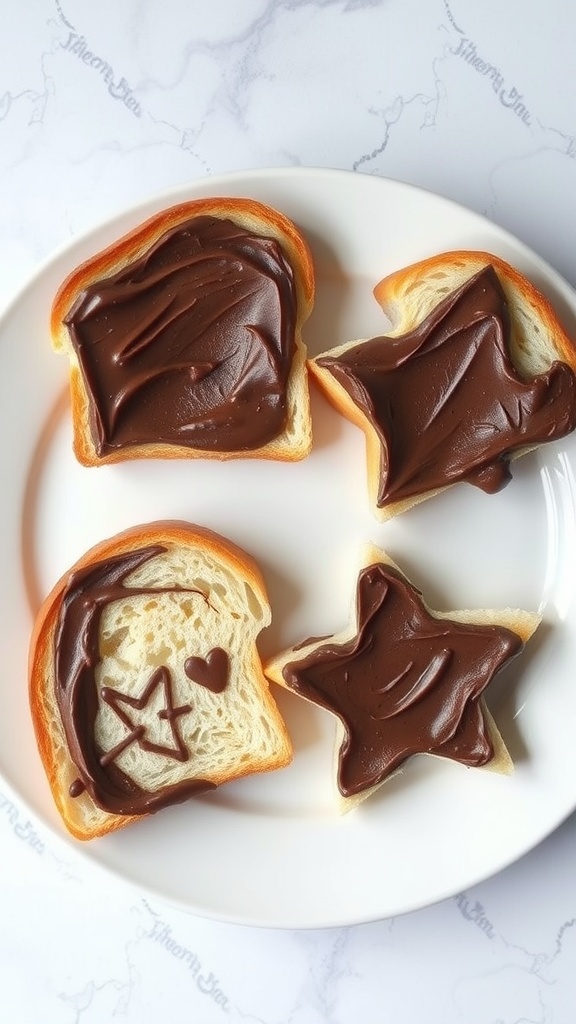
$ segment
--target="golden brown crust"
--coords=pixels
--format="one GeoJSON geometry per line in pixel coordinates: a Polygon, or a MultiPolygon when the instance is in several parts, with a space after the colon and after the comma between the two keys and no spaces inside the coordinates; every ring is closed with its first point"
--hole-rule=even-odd
{"type": "Polygon", "coordinates": [[[493,266],[503,287],[513,313],[521,307],[524,315],[536,325],[546,347],[549,362],[556,358],[567,363],[576,371],[576,341],[569,336],[549,299],[524,275],[504,259],[483,250],[453,250],[433,256],[413,264],[382,279],[374,288],[374,295],[378,303],[394,322],[395,328],[399,320],[404,320],[405,315],[400,312],[399,302],[410,310],[411,294],[417,283],[445,272],[453,281],[458,277],[454,287],[488,265],[493,266]]]}
{"type": "Polygon", "coordinates": [[[295,461],[306,457],[311,449],[311,428],[307,380],[306,349],[302,339],[302,327],[312,311],[315,294],[314,264],[309,246],[295,224],[277,210],[250,198],[213,197],[184,202],[159,212],[73,270],[60,286],[52,305],[50,327],[54,351],[68,354],[70,362],[71,407],[74,429],[73,447],[76,457],[83,465],[92,466],[141,458],[190,459],[264,458],[282,461],[295,461]],[[297,305],[296,351],[288,384],[289,423],[285,433],[260,448],[246,452],[215,452],[162,444],[143,444],[98,456],[92,441],[89,425],[89,399],[75,353],[72,347],[64,320],[79,294],[91,284],[114,273],[143,254],[167,231],[198,215],[230,220],[256,233],[275,238],[281,246],[295,274],[297,305]],[[303,424],[296,437],[288,437],[290,426],[299,419],[303,424]]]}
{"type": "MultiPolygon", "coordinates": [[[[29,697],[32,720],[39,752],[56,805],[69,832],[78,839],[85,840],[102,836],[140,819],[142,815],[118,815],[99,810],[86,793],[72,800],[67,789],[76,776],[76,770],[69,756],[54,692],[54,640],[62,601],[72,573],[106,559],[151,545],[186,549],[198,548],[240,580],[250,589],[255,606],[261,616],[261,626],[269,624],[270,612],[264,579],[255,560],[237,545],[206,528],[175,520],[155,522],[130,528],[97,544],[84,554],[55,585],[44,601],[35,620],[29,650],[29,697]]],[[[260,764],[257,769],[249,759],[236,765],[233,775],[215,769],[210,781],[216,785],[261,771],[281,768],[290,763],[293,754],[291,742],[281,715],[269,690],[255,646],[250,653],[250,666],[259,689],[262,713],[272,723],[278,738],[277,747],[267,763],[260,764]]]]}
{"type": "Polygon", "coordinates": [[[193,217],[210,216],[242,222],[255,229],[271,233],[281,241],[297,270],[302,302],[309,313],[314,300],[314,273],[312,257],[307,243],[294,224],[281,213],[255,200],[240,198],[213,197],[184,202],[157,213],[91,258],[81,264],[70,273],[60,287],[54,299],[51,316],[51,331],[56,340],[60,337],[63,320],[78,294],[91,283],[109,275],[140,256],[167,231],[193,217]]]}
{"type": "MultiPolygon", "coordinates": [[[[436,255],[403,268],[382,279],[374,288],[374,296],[393,326],[385,332],[388,337],[400,337],[417,327],[446,296],[488,265],[493,266],[505,293],[511,314],[512,326],[510,354],[517,371],[528,379],[545,370],[556,360],[565,361],[576,373],[576,340],[568,335],[549,300],[522,274],[502,258],[481,250],[455,250],[436,255]]],[[[357,339],[345,343],[308,361],[308,366],[312,377],[335,408],[364,432],[366,445],[367,484],[370,504],[374,515],[380,521],[386,521],[448,488],[452,484],[379,507],[378,497],[382,455],[381,441],[375,428],[329,370],[319,365],[319,360],[327,356],[336,358],[367,339],[357,339]]],[[[526,447],[515,451],[511,458],[515,459],[532,449],[526,447]]]]}

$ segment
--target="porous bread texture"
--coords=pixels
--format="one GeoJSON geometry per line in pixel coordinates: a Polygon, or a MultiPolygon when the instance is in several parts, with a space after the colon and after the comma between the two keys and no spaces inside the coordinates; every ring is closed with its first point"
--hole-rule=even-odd
{"type": "Polygon", "coordinates": [[[390,336],[396,337],[408,332],[423,320],[447,296],[488,265],[494,267],[506,297],[511,312],[511,331],[510,354],[517,371],[527,379],[547,370],[556,359],[566,362],[576,371],[576,349],[573,341],[566,332],[549,300],[517,269],[501,258],[484,251],[461,250],[439,254],[419,262],[382,279],[374,288],[375,298],[393,324],[390,336]]]}
{"type": "MultiPolygon", "coordinates": [[[[114,762],[143,789],[153,792],[186,779],[203,779],[217,785],[258,772],[282,768],[292,760],[292,746],[283,720],[269,691],[256,645],[259,632],[270,623],[271,614],[263,579],[254,561],[244,551],[210,531],[178,523],[155,523],[131,529],[91,549],[71,571],[132,550],[158,544],[167,548],[131,573],[124,582],[125,587],[153,587],[159,594],[127,595],[107,606],[101,616],[100,661],[95,672],[98,694],[106,685],[138,699],[155,668],[166,665],[171,673],[173,706],[191,705],[191,712],[178,718],[178,730],[191,755],[183,762],[141,749],[136,743],[129,745],[114,762]],[[219,646],[229,655],[229,679],[225,689],[218,694],[188,679],[183,667],[188,656],[203,657],[219,646]],[[161,593],[162,587],[183,587],[182,591],[161,593]]],[[[46,599],[37,617],[30,649],[30,704],[39,751],[56,804],[69,831],[78,839],[88,839],[111,832],[142,816],[110,814],[97,806],[86,792],[72,799],[68,788],[79,776],[69,752],[54,688],[54,637],[63,596],[70,573],[66,573],[46,599]]],[[[98,746],[106,752],[125,739],[128,729],[111,707],[100,697],[95,733],[98,746]]],[[[164,696],[159,691],[147,709],[145,719],[152,742],[171,745],[170,730],[154,716],[164,696]]]]}
{"type": "Polygon", "coordinates": [[[309,246],[295,224],[277,210],[250,198],[215,197],[188,201],[161,211],[73,270],[62,283],[53,301],[50,323],[53,350],[68,357],[74,453],[82,465],[93,466],[142,458],[185,459],[210,459],[257,458],[291,462],[303,459],[311,452],[312,432],[305,344],[302,335],[302,329],[313,308],[315,293],[314,264],[309,246]],[[168,444],[140,444],[98,455],[90,430],[90,397],[79,362],[64,320],[80,293],[90,285],[117,272],[143,255],[168,231],[191,218],[201,216],[229,219],[247,230],[277,240],[294,272],[297,306],[295,333],[295,352],[287,386],[287,416],[284,431],[276,438],[256,449],[244,451],[212,451],[168,444]]]}
{"type": "MultiPolygon", "coordinates": [[[[374,296],[392,325],[384,332],[387,337],[400,337],[414,330],[444,299],[488,265],[494,266],[508,303],[511,319],[510,357],[519,374],[527,380],[547,370],[557,359],[568,364],[576,373],[576,345],[565,330],[549,300],[523,275],[506,261],[485,251],[458,250],[443,253],[415,263],[383,278],[374,288],[374,296]]],[[[338,356],[370,339],[358,339],[338,346],[308,361],[311,374],[334,407],[364,432],[366,445],[367,484],[371,509],[378,520],[383,522],[430,498],[451,486],[439,488],[379,507],[378,494],[382,452],[381,443],[373,426],[329,371],[318,364],[319,359],[338,356]]],[[[514,452],[511,459],[516,459],[532,449],[527,447],[514,452]]]]}
{"type": "MultiPolygon", "coordinates": [[[[431,609],[422,597],[423,605],[434,618],[479,625],[494,625],[507,628],[518,635],[523,643],[527,642],[540,624],[541,618],[537,614],[521,609],[466,609],[443,612],[431,609]]],[[[357,617],[355,599],[352,604],[349,624],[341,631],[328,638],[314,639],[307,644],[289,648],[276,655],[265,663],[264,670],[269,680],[291,691],[282,673],[286,665],[296,663],[327,643],[338,645],[344,644],[354,637],[357,631],[357,617]]],[[[401,766],[379,783],[356,794],[346,796],[338,789],[337,780],[340,751],[346,735],[344,727],[338,716],[334,715],[335,727],[332,770],[336,805],[339,812],[344,815],[357,807],[375,793],[393,777],[403,772],[401,766]]],[[[502,775],[513,774],[514,767],[512,758],[483,696],[480,701],[493,749],[493,758],[479,770],[490,771],[502,775]]],[[[382,564],[390,566],[407,578],[392,558],[384,551],[372,544],[366,544],[362,550],[358,572],[374,564],[382,564]]],[[[314,704],[309,698],[298,694],[305,702],[314,704]]],[[[424,755],[445,760],[435,753],[424,755]]]]}

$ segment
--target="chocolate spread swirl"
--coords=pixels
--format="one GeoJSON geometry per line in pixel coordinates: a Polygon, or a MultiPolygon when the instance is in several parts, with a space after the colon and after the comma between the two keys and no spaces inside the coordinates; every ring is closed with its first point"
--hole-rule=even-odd
{"type": "MultiPolygon", "coordinates": [[[[107,605],[126,596],[159,592],[158,588],[125,587],[124,580],[141,565],[165,550],[160,546],[150,546],[108,559],[71,574],[62,602],[55,639],[55,691],[70,755],[80,777],[71,785],[70,796],[78,796],[86,789],[94,802],[105,811],[115,814],[132,815],[150,813],[214,787],[207,780],[191,779],[153,791],[143,789],[114,763],[114,756],[98,749],[95,738],[95,724],[100,705],[94,672],[100,660],[100,624],[103,611],[107,605]]],[[[173,718],[189,708],[169,708],[166,713],[173,718]]],[[[137,707],[140,702],[124,698],[124,702],[137,707]]],[[[111,701],[109,691],[105,698],[111,701]]],[[[147,689],[152,690],[152,680],[147,689]]]]}
{"type": "Polygon", "coordinates": [[[522,650],[523,642],[513,631],[497,626],[463,624],[433,616],[424,605],[419,592],[393,567],[377,563],[361,571],[356,589],[357,633],[345,643],[323,643],[307,655],[288,663],[282,672],[287,685],[300,695],[338,715],[346,732],[339,756],[338,787],[346,798],[379,784],[414,753],[431,753],[472,766],[481,766],[492,760],[493,750],[480,700],[487,686],[508,661],[522,650]]]}
{"type": "Polygon", "coordinates": [[[564,436],[576,427],[576,377],[569,365],[555,360],[550,369],[529,380],[522,379],[512,363],[509,352],[511,328],[507,301],[495,270],[490,264],[440,303],[416,329],[398,338],[377,337],[349,349],[339,356],[318,358],[318,365],[327,368],[361,410],[378,435],[382,451],[377,503],[379,508],[465,479],[490,494],[502,488],[510,479],[509,461],[513,452],[564,436]]]}
{"type": "Polygon", "coordinates": [[[257,236],[227,220],[202,215],[167,231],[145,254],[114,275],[90,285],[79,296],[65,320],[80,363],[90,401],[90,427],[97,452],[101,456],[127,446],[160,443],[214,452],[242,452],[259,448],[278,436],[285,426],[287,414],[287,384],[295,351],[296,289],[292,270],[275,238],[257,236]]]}

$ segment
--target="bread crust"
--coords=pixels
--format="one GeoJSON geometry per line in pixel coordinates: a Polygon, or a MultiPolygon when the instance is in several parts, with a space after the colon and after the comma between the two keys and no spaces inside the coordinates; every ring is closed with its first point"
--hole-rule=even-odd
{"type": "Polygon", "coordinates": [[[390,335],[396,337],[410,330],[423,320],[440,299],[488,265],[493,266],[504,290],[512,315],[512,359],[519,372],[528,377],[547,368],[556,360],[564,361],[576,371],[576,341],[569,336],[549,299],[524,275],[504,259],[483,250],[454,250],[430,257],[411,265],[380,280],[373,290],[375,298],[393,325],[390,335]],[[538,325],[539,339],[529,333],[531,325],[538,325]],[[424,287],[430,281],[437,282],[431,287],[424,287]]]}
{"type": "Polygon", "coordinates": [[[255,560],[238,546],[209,529],[175,520],[161,521],[133,527],[97,544],[84,554],[57,582],[42,604],[34,623],[29,650],[29,697],[31,713],[39,754],[57,807],[68,830],[76,839],[85,840],[100,837],[140,819],[142,815],[114,814],[97,807],[86,791],[79,797],[71,797],[69,787],[79,773],[70,756],[55,691],[55,636],[63,600],[72,574],[103,561],[152,545],[160,545],[170,551],[176,549],[180,552],[201,551],[203,558],[233,575],[240,589],[245,588],[248,611],[237,606],[232,609],[246,635],[247,684],[257,691],[260,711],[274,737],[274,748],[257,761],[252,757],[238,760],[233,769],[222,772],[216,765],[207,780],[216,786],[258,772],[281,768],[290,763],[293,754],[291,741],[280,713],[271,695],[264,675],[255,640],[257,633],[270,622],[271,614],[263,577],[255,560]]]}
{"type": "MultiPolygon", "coordinates": [[[[392,325],[384,334],[391,338],[400,337],[416,329],[441,301],[481,270],[490,265],[494,267],[510,308],[512,329],[510,344],[510,358],[520,376],[529,379],[549,369],[555,360],[566,363],[576,373],[576,339],[572,339],[563,326],[550,301],[518,270],[501,258],[482,250],[455,250],[433,256],[397,271],[380,280],[374,289],[374,296],[392,325]]],[[[357,339],[338,346],[307,362],[312,377],[334,407],[343,415],[362,430],[365,436],[367,479],[370,506],[378,521],[385,521],[455,485],[451,484],[382,506],[377,505],[382,452],[380,440],[374,427],[327,368],[320,366],[318,361],[326,356],[337,358],[368,339],[357,339]]],[[[528,446],[513,452],[512,460],[525,454],[533,448],[528,446]]]]}
{"type": "Polygon", "coordinates": [[[313,308],[315,293],[314,263],[309,246],[295,224],[277,210],[250,198],[213,197],[180,203],[157,213],[110,245],[76,267],[65,279],[58,290],[52,304],[50,326],[53,350],[68,356],[71,406],[74,431],[73,448],[78,461],[87,467],[142,458],[195,459],[264,458],[290,462],[302,459],[310,453],[312,442],[305,345],[302,336],[302,329],[313,308]],[[112,275],[140,257],[168,231],[193,218],[202,216],[228,219],[253,233],[273,238],[279,243],[294,272],[297,302],[294,358],[287,386],[287,422],[284,432],[260,448],[244,451],[210,451],[169,444],[139,444],[98,455],[90,431],[90,398],[77,356],[64,321],[78,296],[90,285],[112,275]]]}
{"type": "MultiPolygon", "coordinates": [[[[525,610],[512,608],[463,610],[443,612],[434,610],[422,599],[424,606],[430,615],[437,619],[469,624],[501,626],[515,633],[525,645],[540,624],[540,616],[525,610]]],[[[313,639],[307,644],[286,649],[267,661],[264,666],[265,675],[275,684],[291,690],[283,675],[284,669],[289,663],[297,663],[329,642],[331,646],[344,644],[354,637],[357,628],[355,603],[352,604],[349,623],[344,629],[328,638],[313,639]]],[[[343,724],[337,716],[333,715],[336,724],[333,757],[333,773],[335,798],[338,809],[343,815],[357,807],[387,783],[393,776],[402,772],[402,766],[376,785],[351,796],[344,796],[336,785],[340,750],[345,734],[343,724]]],[[[482,696],[480,702],[494,752],[491,760],[481,769],[509,776],[515,770],[504,740],[482,696]]],[[[406,575],[386,552],[372,544],[366,544],[363,550],[358,571],[378,563],[389,566],[401,574],[406,579],[406,575]]],[[[304,700],[315,703],[305,696],[298,694],[304,700]]],[[[441,757],[432,753],[425,756],[441,757]]]]}

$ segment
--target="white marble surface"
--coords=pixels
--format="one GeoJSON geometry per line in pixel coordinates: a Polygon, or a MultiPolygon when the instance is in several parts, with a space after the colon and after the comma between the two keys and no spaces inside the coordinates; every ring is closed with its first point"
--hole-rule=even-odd
{"type": "MultiPolygon", "coordinates": [[[[213,173],[256,167],[299,165],[329,166],[400,178],[456,199],[516,233],[576,286],[576,106],[573,70],[576,7],[567,0],[486,0],[481,4],[465,0],[211,0],[98,0],[31,0],[4,10],[0,49],[0,305],[6,304],[37,266],[72,237],[154,191],[213,173]]],[[[572,1022],[576,1015],[576,818],[571,818],[541,845],[504,873],[441,904],[392,920],[327,931],[266,931],[196,919],[104,876],[60,844],[0,782],[0,1019],[8,1024],[77,1024],[240,1021],[364,1024],[572,1022]]]]}

